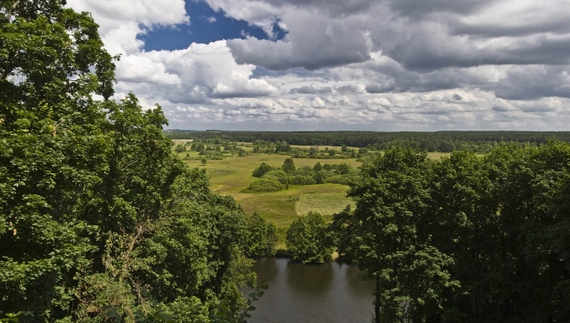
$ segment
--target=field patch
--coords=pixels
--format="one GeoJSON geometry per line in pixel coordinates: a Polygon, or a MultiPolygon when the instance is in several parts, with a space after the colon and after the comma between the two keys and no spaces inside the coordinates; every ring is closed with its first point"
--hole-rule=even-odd
{"type": "Polygon", "coordinates": [[[322,215],[331,215],[343,211],[349,204],[353,210],[355,205],[352,200],[346,197],[346,193],[334,192],[336,193],[310,193],[302,194],[299,199],[295,204],[295,210],[298,215],[305,215],[311,212],[316,212],[322,215]]]}

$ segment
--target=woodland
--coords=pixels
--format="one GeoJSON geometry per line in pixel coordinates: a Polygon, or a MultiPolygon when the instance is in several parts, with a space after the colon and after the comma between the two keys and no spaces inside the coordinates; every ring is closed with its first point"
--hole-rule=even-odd
{"type": "Polygon", "coordinates": [[[213,193],[205,168],[190,168],[180,156],[186,153],[169,138],[191,138],[190,149],[203,156],[202,167],[231,149],[237,159],[248,154],[282,154],[287,157],[280,169],[266,164],[249,171],[252,177],[281,185],[283,191],[290,185],[345,185],[354,204],[331,217],[330,221],[313,211],[293,221],[284,236],[291,261],[318,263],[330,261],[335,250],[340,261],[356,265],[376,284],[374,322],[570,322],[570,146],[567,133],[498,132],[400,133],[333,132],[313,133],[195,132],[164,130],[168,123],[160,106],[144,111],[133,93],[113,101],[114,63],[120,57],[111,57],[104,49],[92,16],[64,7],[64,1],[0,0],[0,322],[246,322],[265,287],[251,271],[252,258],[276,255],[276,227],[257,212],[247,215],[233,197],[213,193]],[[345,163],[327,164],[326,158],[360,159],[358,171],[345,163]],[[324,160],[304,169],[296,166],[294,160],[311,157],[324,160]],[[237,141],[249,141],[258,147],[256,152],[240,149],[237,141]],[[438,160],[428,158],[428,151],[454,151],[438,160]],[[244,297],[240,289],[248,284],[254,291],[244,297]],[[317,146],[340,146],[340,150],[317,146]],[[301,149],[298,144],[314,146],[301,149]]]}
{"type": "Polygon", "coordinates": [[[246,300],[239,287],[255,283],[248,257],[267,252],[247,240],[254,235],[249,229],[267,230],[268,224],[258,217],[248,218],[232,199],[211,193],[205,172],[187,167],[173,152],[171,140],[161,133],[167,121],[160,107],[143,112],[135,95],[131,94],[119,101],[108,100],[113,93],[115,59],[105,51],[90,13],[79,13],[64,7],[62,1],[0,1],[0,322],[242,322],[248,315],[250,302],[256,298],[257,292],[246,300]]]}

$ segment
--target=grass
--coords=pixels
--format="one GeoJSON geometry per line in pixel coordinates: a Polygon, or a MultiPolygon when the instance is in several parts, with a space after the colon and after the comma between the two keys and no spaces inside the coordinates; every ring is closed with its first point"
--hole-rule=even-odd
{"type": "MultiPolygon", "coordinates": [[[[251,214],[256,211],[266,219],[276,225],[279,239],[278,248],[284,248],[286,231],[293,221],[311,211],[315,211],[320,213],[330,220],[332,214],[343,210],[351,202],[345,197],[348,187],[344,185],[332,184],[308,185],[304,186],[290,185],[289,189],[276,192],[258,193],[248,193],[243,191],[256,179],[251,175],[254,169],[264,162],[273,167],[280,167],[288,156],[275,154],[271,155],[262,154],[239,157],[229,157],[223,160],[208,160],[206,165],[202,165],[198,154],[194,152],[183,152],[179,155],[183,158],[189,153],[190,159],[183,159],[192,168],[197,167],[206,169],[210,182],[211,189],[218,194],[232,196],[243,209],[246,214],[251,214]]],[[[333,164],[347,163],[354,169],[361,164],[354,159],[315,159],[301,158],[294,160],[296,167],[308,166],[313,167],[317,162],[333,164]]]]}
{"type": "MultiPolygon", "coordinates": [[[[254,169],[264,162],[273,167],[280,167],[288,156],[276,154],[269,155],[265,154],[251,155],[240,157],[227,155],[224,160],[208,160],[206,165],[202,165],[198,152],[186,151],[178,155],[191,167],[197,167],[206,169],[210,182],[211,189],[218,194],[232,196],[243,209],[246,214],[251,214],[256,211],[263,217],[276,225],[279,239],[278,248],[285,248],[285,235],[290,224],[296,219],[311,211],[321,213],[329,222],[332,218],[332,214],[340,212],[349,204],[354,208],[354,203],[346,197],[348,186],[336,184],[326,184],[301,186],[291,185],[288,190],[262,193],[248,193],[243,191],[256,179],[251,175],[254,169]]],[[[360,163],[353,159],[324,159],[294,158],[294,163],[297,168],[305,166],[313,167],[317,162],[332,164],[348,163],[352,168],[360,167],[360,163]]],[[[449,154],[441,153],[429,153],[428,158],[437,159],[449,154]]],[[[242,144],[249,149],[246,142],[242,144]]]]}
{"type": "Polygon", "coordinates": [[[331,215],[343,211],[349,204],[353,210],[355,205],[352,199],[346,198],[346,193],[342,193],[310,193],[302,194],[300,198],[295,204],[295,208],[297,215],[305,215],[311,212],[316,212],[322,215],[331,215]]]}

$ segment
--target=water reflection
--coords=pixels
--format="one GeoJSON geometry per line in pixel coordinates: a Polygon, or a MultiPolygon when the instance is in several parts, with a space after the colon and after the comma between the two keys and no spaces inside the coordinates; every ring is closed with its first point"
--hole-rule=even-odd
{"type": "Polygon", "coordinates": [[[288,263],[286,267],[286,284],[290,287],[293,292],[296,292],[303,296],[316,297],[326,295],[334,278],[334,274],[330,264],[316,265],[305,265],[297,263],[288,263]]]}
{"type": "Polygon", "coordinates": [[[373,311],[373,283],[359,278],[359,269],[346,265],[340,266],[335,263],[315,266],[290,263],[285,259],[264,258],[257,261],[253,268],[260,280],[266,280],[270,286],[265,295],[254,305],[257,309],[252,315],[248,322],[253,323],[270,323],[274,322],[285,323],[293,322],[330,323],[344,323],[369,322],[373,311]]]}
{"type": "Polygon", "coordinates": [[[274,258],[259,258],[254,264],[252,270],[258,274],[258,280],[275,281],[279,273],[279,268],[278,264],[274,260],[274,258]]]}

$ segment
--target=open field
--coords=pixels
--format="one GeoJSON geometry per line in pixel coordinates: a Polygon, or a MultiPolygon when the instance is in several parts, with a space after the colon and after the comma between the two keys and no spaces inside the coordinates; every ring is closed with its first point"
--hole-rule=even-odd
{"type": "MultiPolygon", "coordinates": [[[[198,152],[188,151],[178,154],[190,167],[205,168],[209,177],[211,189],[219,194],[232,196],[248,215],[256,211],[260,213],[263,217],[277,226],[279,239],[279,248],[285,248],[285,234],[290,224],[299,217],[306,215],[309,211],[318,212],[330,220],[332,214],[342,211],[349,204],[354,208],[354,202],[345,196],[349,186],[335,184],[306,185],[304,186],[290,185],[288,190],[262,193],[249,193],[244,191],[256,178],[251,175],[254,169],[258,167],[263,162],[273,167],[280,167],[288,156],[276,154],[271,155],[263,154],[238,157],[227,154],[224,160],[209,160],[202,166],[201,157],[198,152]]],[[[294,163],[297,168],[305,166],[313,167],[317,162],[332,164],[348,163],[353,169],[359,167],[361,163],[353,159],[324,159],[294,158],[294,163]]],[[[439,153],[430,153],[429,158],[437,159],[449,154],[439,153]]],[[[242,143],[248,148],[246,143],[242,143]]]]}
{"type": "MultiPolygon", "coordinates": [[[[318,212],[330,219],[330,215],[343,210],[347,205],[353,203],[345,197],[348,187],[344,185],[334,184],[306,185],[304,186],[290,185],[289,189],[276,192],[258,193],[249,193],[243,192],[256,178],[250,174],[263,162],[273,167],[280,167],[288,156],[284,155],[252,155],[240,157],[231,157],[221,160],[208,160],[205,166],[202,165],[197,152],[184,152],[179,154],[183,159],[188,153],[191,159],[185,159],[186,163],[191,167],[205,168],[209,176],[211,189],[219,194],[232,196],[248,215],[256,211],[260,213],[263,217],[277,226],[279,238],[279,248],[285,248],[285,234],[290,224],[297,218],[304,215],[310,211],[318,212]]],[[[346,163],[355,168],[361,164],[354,159],[304,159],[294,159],[295,167],[314,166],[317,162],[333,164],[346,163]]]]}

